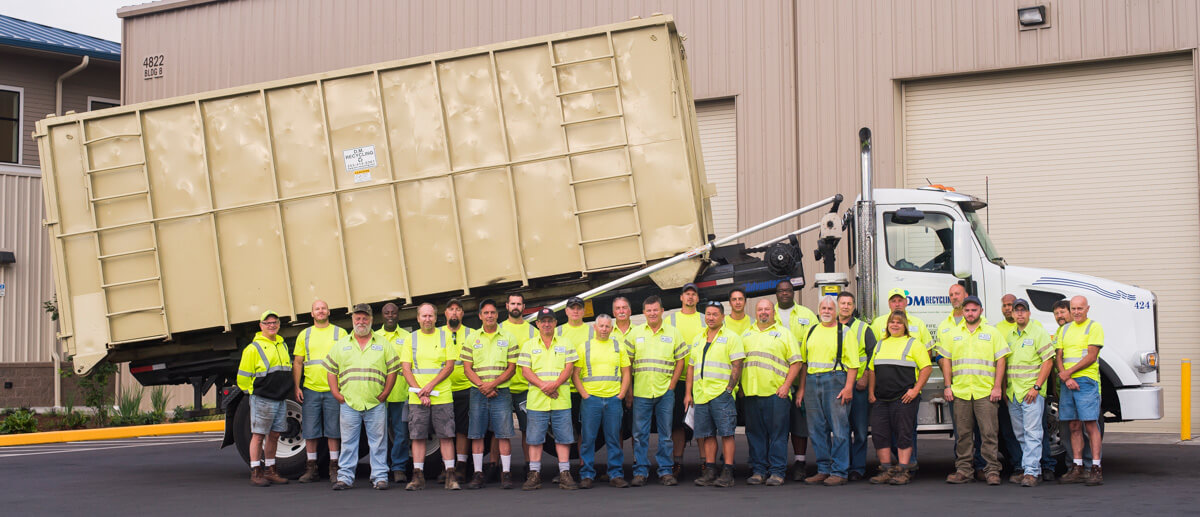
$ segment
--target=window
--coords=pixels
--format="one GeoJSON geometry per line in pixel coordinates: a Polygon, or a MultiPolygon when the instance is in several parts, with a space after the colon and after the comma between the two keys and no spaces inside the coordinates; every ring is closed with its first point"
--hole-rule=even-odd
{"type": "Polygon", "coordinates": [[[888,262],[894,269],[904,271],[914,271],[952,273],[953,222],[952,218],[945,214],[928,212],[923,213],[907,208],[909,212],[900,217],[894,212],[884,213],[884,221],[888,262]],[[914,213],[919,215],[913,218],[914,213]]]}
{"type": "Polygon", "coordinates": [[[93,111],[120,106],[120,102],[115,99],[102,98],[88,96],[88,110],[93,111]]]}
{"type": "Polygon", "coordinates": [[[0,86],[0,162],[7,163],[20,163],[21,141],[21,90],[0,86]]]}

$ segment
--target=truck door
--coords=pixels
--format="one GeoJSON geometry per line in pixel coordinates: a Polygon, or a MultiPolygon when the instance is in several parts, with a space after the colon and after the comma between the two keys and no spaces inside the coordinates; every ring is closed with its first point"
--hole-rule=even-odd
{"type": "MultiPolygon", "coordinates": [[[[877,314],[884,314],[887,310],[886,292],[894,288],[904,289],[907,293],[909,314],[925,321],[931,332],[935,332],[935,327],[951,310],[948,294],[949,287],[960,280],[953,273],[954,222],[956,218],[945,206],[933,205],[899,206],[879,206],[878,228],[882,228],[882,238],[877,247],[879,277],[877,314]]],[[[983,291],[982,281],[977,289],[983,291]]]]}

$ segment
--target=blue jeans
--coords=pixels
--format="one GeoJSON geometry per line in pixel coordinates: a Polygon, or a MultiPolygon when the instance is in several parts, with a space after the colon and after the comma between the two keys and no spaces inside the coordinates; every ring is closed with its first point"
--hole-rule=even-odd
{"type": "Polygon", "coordinates": [[[387,405],[381,404],[362,412],[353,409],[343,403],[340,408],[340,433],[342,437],[342,446],[338,462],[338,480],[350,485],[354,483],[356,467],[358,462],[358,452],[361,429],[365,426],[367,437],[371,470],[370,478],[372,483],[387,480],[388,469],[386,443],[387,405]]]}
{"type": "Polygon", "coordinates": [[[597,435],[602,427],[606,448],[608,453],[607,464],[609,478],[623,478],[623,464],[624,458],[621,441],[621,423],[623,414],[622,401],[615,396],[605,398],[591,396],[581,401],[581,440],[579,448],[581,464],[580,475],[581,479],[594,479],[596,474],[594,462],[597,435]]]}
{"type": "Polygon", "coordinates": [[[850,404],[844,404],[836,398],[839,392],[846,386],[846,371],[807,374],[804,402],[807,409],[810,443],[817,461],[818,473],[846,478],[849,467],[849,418],[850,404]]]}
{"type": "Polygon", "coordinates": [[[870,407],[868,390],[855,390],[850,409],[849,418],[851,435],[850,444],[850,464],[849,471],[862,475],[866,474],[867,442],[867,433],[869,425],[869,413],[870,407]]]}
{"type": "Polygon", "coordinates": [[[407,412],[407,402],[387,402],[387,416],[391,442],[391,447],[389,459],[389,468],[393,471],[406,470],[407,464],[411,458],[411,445],[408,435],[407,412]]]}
{"type": "Polygon", "coordinates": [[[470,390],[470,401],[468,435],[468,439],[482,439],[486,437],[486,433],[490,430],[496,439],[510,439],[514,436],[512,405],[511,396],[509,388],[497,388],[495,397],[489,398],[478,389],[473,386],[470,390]]]}
{"type": "Polygon", "coordinates": [[[339,404],[330,391],[320,392],[311,390],[307,388],[301,388],[304,399],[302,403],[302,435],[304,439],[311,440],[318,439],[322,437],[336,439],[340,438],[339,412],[339,404]]]}
{"type": "Polygon", "coordinates": [[[1033,403],[1027,404],[1021,399],[1011,399],[1007,401],[1012,428],[1016,441],[1020,444],[1021,454],[1020,458],[1013,458],[1014,469],[1020,468],[1025,475],[1039,476],[1041,472],[1041,452],[1043,433],[1043,412],[1045,405],[1044,397],[1039,395],[1033,403]]]}
{"type": "Polygon", "coordinates": [[[672,425],[672,413],[674,405],[674,390],[668,390],[661,396],[653,398],[635,397],[633,403],[633,447],[634,457],[633,476],[648,476],[649,466],[648,451],[651,422],[652,418],[657,424],[658,439],[655,457],[658,475],[663,476],[672,473],[673,462],[672,458],[673,444],[671,437],[672,425]]]}
{"type": "Polygon", "coordinates": [[[746,422],[746,434],[749,452],[749,461],[753,474],[785,477],[787,465],[788,436],[790,412],[793,405],[791,398],[780,398],[776,396],[747,396],[745,400],[746,422]]]}

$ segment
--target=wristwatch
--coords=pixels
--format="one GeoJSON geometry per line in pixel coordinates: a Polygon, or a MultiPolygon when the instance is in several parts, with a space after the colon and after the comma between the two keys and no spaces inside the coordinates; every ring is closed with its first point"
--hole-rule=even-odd
{"type": "Polygon", "coordinates": [[[1041,391],[1042,387],[1041,385],[1036,384],[1035,383],[1034,388],[1036,391],[1041,391]]]}

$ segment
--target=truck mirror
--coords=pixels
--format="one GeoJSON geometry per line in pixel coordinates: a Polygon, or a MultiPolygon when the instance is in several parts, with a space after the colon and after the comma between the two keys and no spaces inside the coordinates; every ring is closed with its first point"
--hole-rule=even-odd
{"type": "Polygon", "coordinates": [[[973,232],[969,222],[962,220],[955,220],[953,227],[953,272],[956,277],[962,279],[969,278],[972,274],[972,266],[976,260],[973,236],[973,232]]]}
{"type": "Polygon", "coordinates": [[[925,218],[925,214],[918,209],[911,207],[902,207],[891,214],[891,222],[895,224],[904,225],[910,225],[919,222],[925,218]]]}

